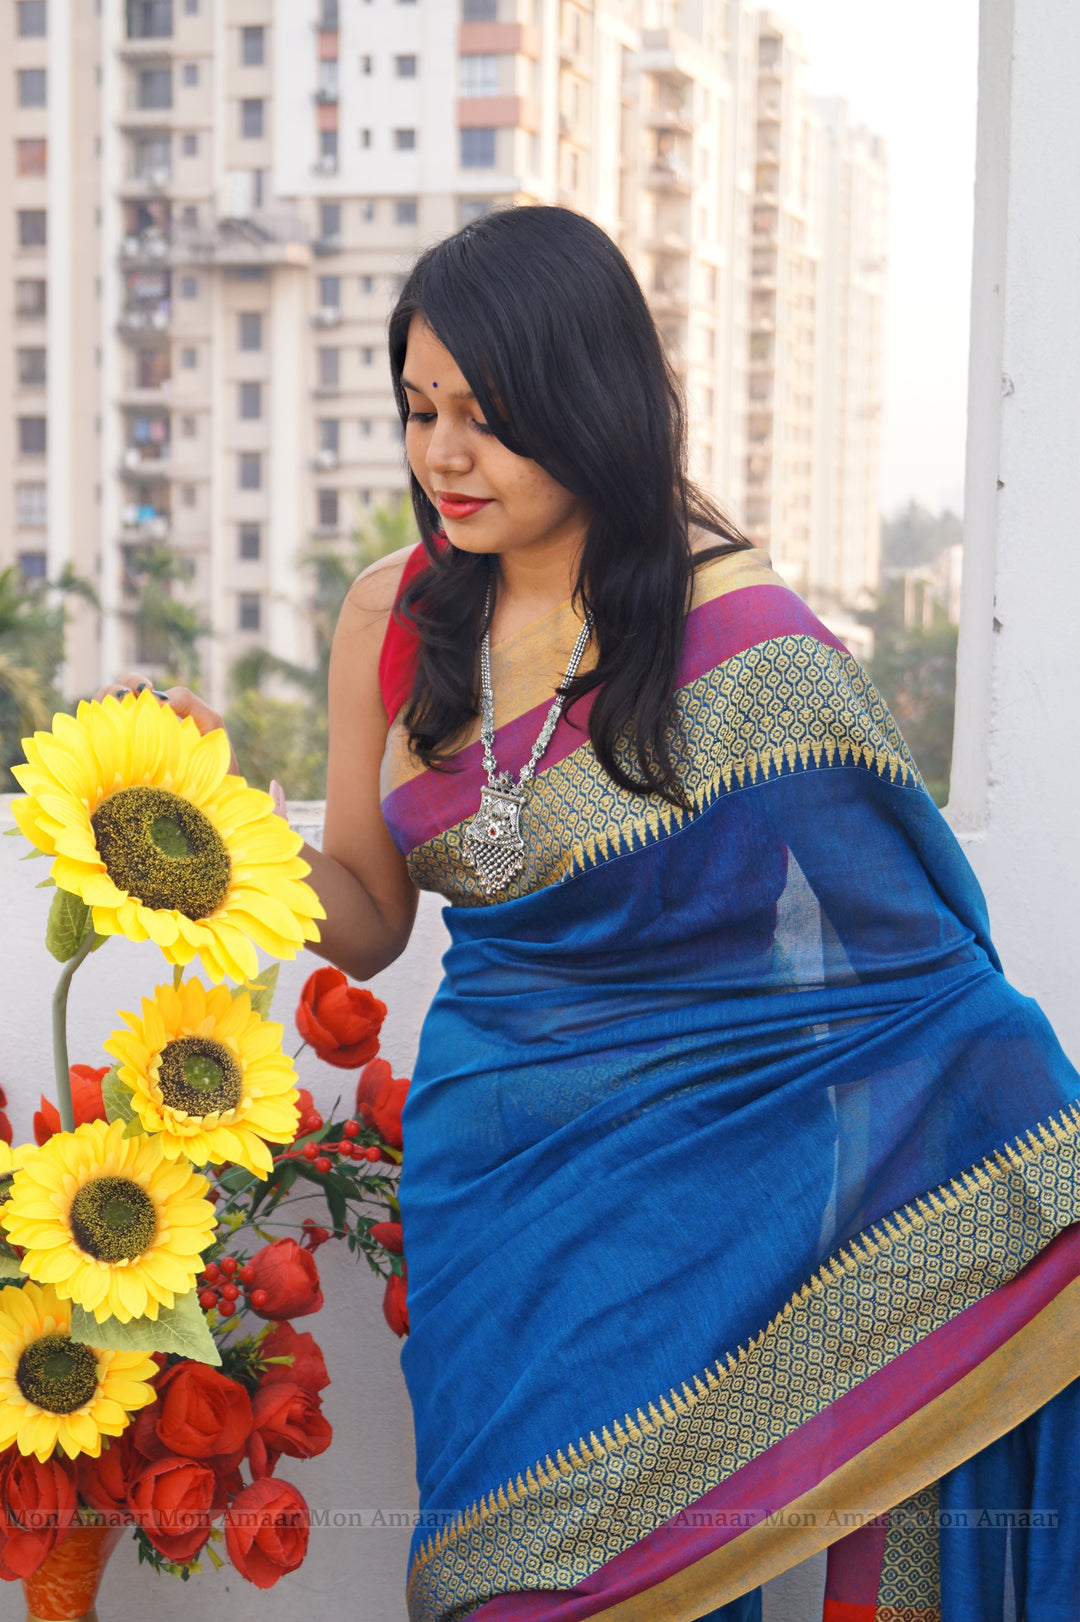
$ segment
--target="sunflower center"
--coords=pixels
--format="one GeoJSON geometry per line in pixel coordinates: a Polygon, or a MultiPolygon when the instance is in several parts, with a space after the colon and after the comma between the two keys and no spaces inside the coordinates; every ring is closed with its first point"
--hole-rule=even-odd
{"type": "Polygon", "coordinates": [[[214,1040],[196,1037],[185,1037],[169,1042],[161,1052],[158,1080],[164,1103],[170,1107],[198,1117],[235,1108],[242,1098],[242,1077],[239,1063],[223,1044],[214,1040]]]}
{"type": "Polygon", "coordinates": [[[14,1172],[0,1174],[0,1205],[3,1205],[8,1199],[10,1195],[14,1176],[14,1172]]]}
{"type": "Polygon", "coordinates": [[[56,1414],[70,1414],[92,1398],[98,1383],[97,1360],[92,1347],[71,1341],[67,1334],[59,1331],[44,1335],[32,1342],[21,1354],[15,1372],[16,1383],[24,1398],[38,1407],[56,1414]]]}
{"type": "Polygon", "coordinates": [[[121,1176],[105,1175],[86,1183],[75,1195],[69,1216],[73,1236],[83,1251],[99,1260],[113,1262],[136,1258],[145,1252],[154,1238],[157,1228],[156,1209],[146,1191],[134,1181],[121,1176]]]}
{"type": "Polygon", "coordinates": [[[174,910],[195,921],[213,913],[227,896],[231,877],[231,864],[226,844],[215,826],[202,811],[180,796],[152,785],[122,788],[104,800],[90,819],[99,855],[115,885],[155,910],[174,910]]]}

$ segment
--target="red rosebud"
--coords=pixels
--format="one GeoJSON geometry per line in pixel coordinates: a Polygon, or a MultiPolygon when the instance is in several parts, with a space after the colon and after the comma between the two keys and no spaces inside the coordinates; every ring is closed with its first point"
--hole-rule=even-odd
{"type": "MultiPolygon", "coordinates": [[[[98,1069],[78,1064],[70,1067],[69,1074],[76,1127],[89,1121],[106,1118],[102,1095],[102,1083],[109,1070],[109,1065],[98,1069]]],[[[60,1131],[60,1117],[57,1107],[41,1094],[41,1109],[33,1115],[33,1129],[35,1141],[40,1147],[55,1133],[60,1131]]]]}
{"type": "Polygon", "coordinates": [[[253,1477],[259,1478],[272,1474],[281,1453],[298,1458],[314,1457],[327,1450],[332,1440],[332,1427],[323,1413],[319,1396],[295,1383],[282,1381],[259,1385],[252,1402],[254,1427],[248,1443],[248,1456],[253,1477]]]}
{"type": "Polygon", "coordinates": [[[13,1140],[13,1128],[4,1108],[7,1101],[2,1088],[0,1088],[0,1140],[10,1145],[13,1140]]]}
{"type": "Polygon", "coordinates": [[[409,1333],[409,1322],[407,1304],[407,1276],[403,1266],[403,1275],[392,1274],[387,1282],[383,1304],[383,1312],[389,1326],[399,1337],[403,1337],[409,1333]]]}
{"type": "Polygon", "coordinates": [[[296,1012],[297,1029],[304,1040],[311,1044],[320,1058],[337,1067],[354,1068],[372,1058],[378,1050],[378,1035],[387,1012],[386,1006],[365,989],[350,986],[343,972],[327,965],[315,971],[304,985],[296,1012]]]}
{"type": "Polygon", "coordinates": [[[264,1358],[292,1356],[292,1364],[270,1364],[260,1378],[260,1387],[282,1382],[299,1385],[312,1392],[319,1392],[331,1383],[321,1349],[310,1332],[297,1333],[289,1322],[280,1322],[260,1344],[260,1355],[264,1358]]]}
{"type": "Polygon", "coordinates": [[[74,1524],[77,1517],[77,1494],[73,1472],[67,1463],[51,1459],[43,1464],[33,1455],[23,1456],[12,1446],[0,1455],[0,1577],[9,1581],[33,1575],[74,1524]]]}
{"type": "Polygon", "coordinates": [[[109,1517],[114,1525],[117,1517],[130,1518],[128,1499],[131,1482],[144,1466],[145,1460],[134,1446],[134,1427],[129,1424],[119,1437],[103,1438],[101,1455],[97,1458],[81,1453],[76,1462],[76,1475],[79,1494],[92,1508],[109,1517]]]}
{"type": "Polygon", "coordinates": [[[262,1317],[273,1320],[283,1320],[312,1313],[321,1309],[323,1302],[317,1267],[311,1254],[291,1238],[281,1238],[264,1247],[250,1260],[255,1272],[255,1286],[250,1295],[251,1306],[262,1317]],[[256,1306],[255,1296],[264,1291],[266,1299],[256,1306]]]}
{"type": "Polygon", "coordinates": [[[186,1561],[193,1559],[207,1542],[213,1522],[225,1506],[228,1491],[221,1478],[209,1464],[167,1454],[146,1463],[130,1485],[128,1502],[137,1522],[152,1543],[167,1560],[186,1561]]]}
{"type": "Polygon", "coordinates": [[[388,1061],[377,1057],[366,1065],[358,1080],[356,1094],[356,1109],[368,1126],[378,1132],[388,1146],[398,1150],[402,1149],[401,1113],[410,1084],[408,1079],[394,1079],[388,1061]]]}
{"type": "Polygon", "coordinates": [[[233,1500],[225,1514],[225,1543],[230,1560],[239,1573],[262,1590],[272,1587],[282,1575],[295,1570],[302,1564],[307,1552],[310,1524],[308,1506],[299,1491],[286,1481],[267,1478],[254,1481],[233,1500]]]}
{"type": "Polygon", "coordinates": [[[303,1247],[312,1253],[331,1238],[330,1231],[315,1223],[311,1217],[304,1219],[302,1226],[304,1230],[303,1247]]]}
{"type": "Polygon", "coordinates": [[[134,1424],[136,1445],[145,1458],[156,1459],[166,1454],[204,1461],[216,1461],[219,1468],[231,1468],[241,1457],[253,1424],[250,1399],[246,1388],[209,1365],[193,1361],[177,1362],[155,1381],[159,1400],[140,1411],[134,1424]]]}
{"type": "Polygon", "coordinates": [[[400,1222],[381,1222],[373,1225],[369,1231],[372,1238],[385,1249],[392,1254],[400,1256],[403,1254],[403,1239],[402,1226],[400,1222]]]}

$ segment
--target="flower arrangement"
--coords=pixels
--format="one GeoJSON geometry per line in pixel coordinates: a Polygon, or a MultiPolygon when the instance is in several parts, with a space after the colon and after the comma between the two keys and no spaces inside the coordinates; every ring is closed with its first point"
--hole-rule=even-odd
{"type": "Polygon", "coordinates": [[[31,1143],[14,1145],[0,1097],[0,1577],[29,1583],[86,1538],[131,1528],[142,1560],[187,1579],[205,1555],[266,1589],[305,1559],[310,1515],[300,1492],[274,1474],[279,1459],[317,1457],[333,1439],[320,1397],[330,1379],[315,1337],[292,1324],[324,1304],[314,1252],[332,1237],[342,1238],[385,1280],[387,1320],[399,1335],[408,1331],[397,1189],[404,1090],[377,1051],[386,1006],[327,967],[309,977],[296,1016],[301,1036],[336,1067],[362,1067],[352,1116],[324,1122],[283,1047],[283,1027],[269,1018],[278,965],[260,973],[255,947],[280,960],[318,938],[319,901],[307,883],[300,839],[274,811],[272,799],[231,774],[224,733],[204,735],[146,691],[83,705],[25,743],[26,765],[14,769],[25,795],[13,805],[19,829],[52,863],[47,945],[62,966],[52,1008],[56,1103],[42,1097],[31,1143]],[[74,972],[113,935],[155,942],[174,971],[103,1043],[112,1067],[69,1065],[65,1011],[74,972]],[[319,1200],[324,1222],[294,1216],[301,1191],[319,1200]],[[210,983],[184,973],[197,956],[210,983]]]}

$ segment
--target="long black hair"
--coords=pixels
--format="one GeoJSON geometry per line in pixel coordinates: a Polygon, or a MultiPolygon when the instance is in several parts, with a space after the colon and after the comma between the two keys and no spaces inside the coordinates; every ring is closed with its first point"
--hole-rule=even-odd
{"type": "MultiPolygon", "coordinates": [[[[682,397],[639,284],[622,253],[598,225],[559,206],[520,206],[492,212],[427,250],[414,265],[389,320],[392,380],[403,425],[410,411],[401,380],[410,323],[419,314],[449,352],[467,380],[490,429],[510,451],[533,460],[584,503],[591,514],[574,594],[578,609],[591,611],[598,656],[595,666],[565,685],[567,707],[597,688],[589,719],[589,737],[605,770],[622,788],[683,803],[672,757],[672,700],[695,567],[700,560],[750,545],[687,476],[685,414],[682,397]],[[716,535],[718,545],[694,556],[687,533],[690,523],[716,535]]],[[[410,469],[412,501],[430,563],[403,593],[400,612],[418,628],[419,652],[414,687],[403,717],[412,749],[427,767],[440,767],[479,710],[478,646],[485,624],[485,600],[497,559],[436,544],[439,516],[410,469]]]]}

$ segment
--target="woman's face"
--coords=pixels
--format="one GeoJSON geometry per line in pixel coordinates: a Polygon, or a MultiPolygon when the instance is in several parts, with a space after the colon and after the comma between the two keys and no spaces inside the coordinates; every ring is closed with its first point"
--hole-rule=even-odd
{"type": "Polygon", "coordinates": [[[413,474],[441,515],[442,525],[452,545],[466,552],[504,554],[532,549],[538,556],[576,551],[583,539],[590,515],[585,505],[537,464],[508,450],[485,426],[481,410],[456,362],[419,314],[410,323],[402,381],[410,409],[406,430],[406,449],[413,474]]]}

